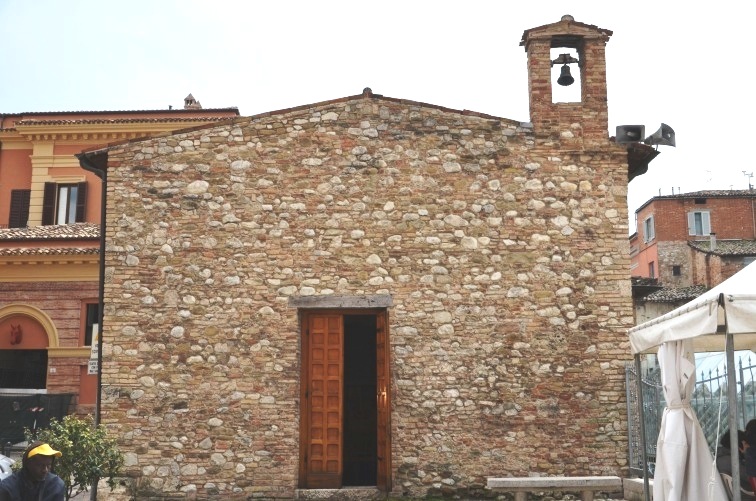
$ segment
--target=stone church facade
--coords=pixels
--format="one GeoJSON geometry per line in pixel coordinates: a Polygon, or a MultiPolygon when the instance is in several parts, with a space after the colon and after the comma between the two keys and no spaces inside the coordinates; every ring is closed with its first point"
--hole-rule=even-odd
{"type": "Polygon", "coordinates": [[[107,200],[101,421],[119,438],[132,488],[141,498],[206,499],[293,498],[322,490],[364,485],[395,496],[482,495],[486,476],[623,474],[627,451],[624,363],[629,357],[625,330],[633,324],[627,233],[628,150],[608,138],[604,48],[612,32],[565,18],[523,33],[530,87],[531,123],[381,96],[366,88],[363,94],[115,145],[79,155],[83,167],[107,175],[107,200]],[[572,49],[580,60],[582,98],[576,103],[552,103],[550,47],[572,49]]]}

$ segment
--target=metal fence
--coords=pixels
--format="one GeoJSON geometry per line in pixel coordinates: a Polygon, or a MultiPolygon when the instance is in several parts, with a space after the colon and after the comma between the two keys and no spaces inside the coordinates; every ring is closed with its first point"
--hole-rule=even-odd
{"type": "Polygon", "coordinates": [[[73,394],[20,394],[0,393],[0,447],[5,448],[10,444],[15,444],[24,441],[24,430],[29,429],[33,431],[38,429],[47,427],[52,419],[60,420],[69,413],[73,394]]]}
{"type": "MultiPolygon", "coordinates": [[[[643,419],[647,439],[646,450],[649,474],[653,476],[656,454],[656,445],[663,412],[666,404],[663,396],[659,366],[655,364],[642,370],[642,416],[638,412],[638,390],[636,368],[632,363],[626,367],[626,383],[628,415],[629,463],[632,472],[640,476],[643,472],[642,437],[640,431],[640,419],[643,419]]],[[[713,455],[720,436],[728,429],[727,373],[718,369],[706,373],[702,372],[698,375],[691,402],[713,455]]],[[[749,357],[744,364],[742,357],[738,362],[736,378],[738,429],[744,429],[746,423],[756,415],[756,385],[754,381],[756,366],[749,357]]]]}

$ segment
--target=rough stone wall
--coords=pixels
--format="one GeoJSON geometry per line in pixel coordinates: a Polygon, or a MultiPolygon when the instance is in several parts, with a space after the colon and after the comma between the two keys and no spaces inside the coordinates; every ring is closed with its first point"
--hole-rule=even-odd
{"type": "Polygon", "coordinates": [[[696,284],[693,280],[693,263],[692,252],[690,247],[686,241],[658,241],[657,248],[658,262],[656,263],[657,269],[657,277],[664,286],[681,287],[691,286],[696,284]],[[681,273],[678,277],[673,275],[673,266],[679,265],[681,273]]]}
{"type": "Polygon", "coordinates": [[[298,482],[300,346],[297,310],[288,306],[292,296],[390,294],[392,476],[395,493],[416,496],[444,490],[464,491],[484,484],[486,475],[621,474],[627,460],[624,364],[629,357],[625,330],[633,324],[627,236],[627,153],[612,144],[592,151],[535,146],[531,130],[509,121],[396,100],[366,96],[235,121],[227,125],[116,146],[109,151],[103,422],[120,437],[130,475],[138,477],[142,492],[205,497],[293,497],[298,482]]]}

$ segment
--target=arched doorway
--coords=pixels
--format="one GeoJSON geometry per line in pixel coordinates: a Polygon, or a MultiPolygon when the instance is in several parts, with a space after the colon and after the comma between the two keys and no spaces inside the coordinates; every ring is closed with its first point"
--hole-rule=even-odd
{"type": "Polygon", "coordinates": [[[46,382],[48,362],[48,349],[51,345],[51,337],[42,321],[24,310],[29,307],[19,307],[14,309],[5,307],[0,314],[0,389],[7,390],[45,390],[46,382]]]}

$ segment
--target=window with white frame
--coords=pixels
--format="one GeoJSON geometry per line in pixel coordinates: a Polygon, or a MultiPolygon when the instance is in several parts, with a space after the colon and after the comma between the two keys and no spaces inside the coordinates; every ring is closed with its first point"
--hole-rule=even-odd
{"type": "Polygon", "coordinates": [[[86,182],[71,183],[63,183],[45,182],[44,189],[42,223],[44,225],[57,225],[72,224],[76,222],[84,222],[85,218],[85,213],[87,193],[87,186],[86,182]]]}
{"type": "Polygon", "coordinates": [[[711,234],[710,211],[694,211],[688,213],[688,234],[694,236],[707,236],[711,234]]]}
{"type": "Polygon", "coordinates": [[[643,226],[644,242],[648,242],[652,241],[655,237],[655,231],[653,214],[644,220],[643,226]]]}

